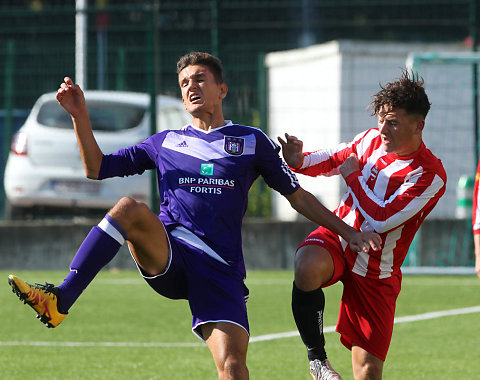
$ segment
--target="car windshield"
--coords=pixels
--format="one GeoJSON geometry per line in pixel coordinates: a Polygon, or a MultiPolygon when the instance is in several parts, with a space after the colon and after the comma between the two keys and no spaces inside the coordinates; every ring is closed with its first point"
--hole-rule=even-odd
{"type": "MultiPolygon", "coordinates": [[[[111,131],[115,131],[133,128],[139,125],[147,109],[141,106],[109,101],[91,101],[87,100],[86,102],[93,130],[111,131]]],[[[44,103],[41,107],[38,114],[37,121],[41,124],[49,127],[62,128],[72,128],[72,122],[69,114],[59,105],[57,101],[53,100],[44,103]]]]}

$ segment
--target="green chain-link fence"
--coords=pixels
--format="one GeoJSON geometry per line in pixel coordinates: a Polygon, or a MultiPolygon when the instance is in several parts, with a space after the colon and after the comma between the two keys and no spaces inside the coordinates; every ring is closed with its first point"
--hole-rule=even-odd
{"type": "MultiPolygon", "coordinates": [[[[176,62],[181,55],[193,50],[207,51],[219,56],[224,64],[229,91],[224,110],[226,117],[240,123],[266,128],[266,85],[263,58],[266,52],[290,49],[336,39],[451,42],[455,41],[476,42],[478,11],[475,0],[247,0],[240,1],[228,0],[138,1],[88,0],[86,4],[87,29],[86,64],[86,82],[89,89],[148,91],[154,78],[155,92],[179,96],[175,68],[176,62]]],[[[72,0],[25,0],[21,1],[0,1],[0,105],[1,169],[5,164],[10,138],[37,97],[45,92],[55,91],[64,76],[75,74],[75,29],[76,3],[72,0]]],[[[269,195],[262,181],[258,181],[251,193],[249,215],[265,216],[270,214],[269,195]]],[[[5,196],[3,191],[0,195],[0,211],[4,212],[5,196]]]]}

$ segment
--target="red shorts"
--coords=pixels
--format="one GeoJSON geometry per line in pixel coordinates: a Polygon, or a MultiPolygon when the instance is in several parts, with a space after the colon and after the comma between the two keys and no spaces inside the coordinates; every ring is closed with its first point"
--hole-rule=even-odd
{"type": "Polygon", "coordinates": [[[324,287],[329,286],[341,280],[344,286],[336,330],[341,334],[341,343],[351,350],[352,345],[357,345],[384,361],[386,357],[392,336],[396,301],[401,285],[401,276],[394,276],[384,279],[373,279],[360,276],[352,272],[347,263],[344,251],[336,234],[325,228],[320,227],[314,231],[301,243],[300,247],[307,245],[318,245],[328,250],[334,262],[334,273],[332,278],[324,287]]]}

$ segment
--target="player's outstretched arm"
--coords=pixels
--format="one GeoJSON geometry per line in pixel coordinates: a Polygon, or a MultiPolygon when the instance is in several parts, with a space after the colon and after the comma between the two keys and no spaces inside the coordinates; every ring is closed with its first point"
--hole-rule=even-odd
{"type": "Polygon", "coordinates": [[[292,194],[285,196],[294,209],[315,223],[327,228],[343,237],[349,244],[351,249],[358,252],[362,251],[367,252],[371,249],[378,250],[381,248],[381,239],[379,235],[373,231],[365,232],[361,232],[348,225],[339,218],[319,202],[314,195],[306,191],[300,187],[297,191],[292,194]]]}
{"type": "Polygon", "coordinates": [[[290,167],[295,168],[299,168],[302,166],[304,158],[303,151],[303,142],[294,136],[291,136],[285,133],[285,141],[280,137],[276,137],[281,145],[282,149],[282,154],[285,161],[290,167]]]}
{"type": "Polygon", "coordinates": [[[103,154],[98,145],[95,139],[92,131],[91,124],[85,101],[84,94],[80,87],[74,83],[70,77],[65,77],[56,94],[56,98],[60,105],[71,115],[83,164],[86,176],[91,179],[98,179],[98,176],[103,157],[103,154]]]}

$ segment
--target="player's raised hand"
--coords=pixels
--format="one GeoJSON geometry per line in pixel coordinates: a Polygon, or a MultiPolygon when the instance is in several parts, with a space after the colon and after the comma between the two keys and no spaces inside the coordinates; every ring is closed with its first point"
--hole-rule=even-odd
{"type": "Polygon", "coordinates": [[[63,82],[60,85],[57,91],[56,98],[59,104],[68,112],[74,117],[76,117],[87,111],[86,110],[86,105],[84,96],[83,92],[79,86],[74,83],[70,77],[65,77],[63,82]]]}
{"type": "Polygon", "coordinates": [[[360,167],[357,155],[355,153],[351,153],[349,157],[342,164],[339,169],[341,174],[342,174],[343,178],[347,178],[350,174],[359,170],[360,170],[360,167]]]}
{"type": "Polygon", "coordinates": [[[285,141],[281,137],[277,137],[277,138],[281,145],[282,149],[282,154],[286,163],[291,167],[295,168],[299,168],[303,163],[304,158],[303,153],[303,142],[294,136],[290,136],[289,134],[285,133],[285,141]]]}
{"type": "Polygon", "coordinates": [[[352,236],[349,242],[349,245],[352,250],[356,252],[363,252],[367,253],[371,249],[376,251],[381,249],[381,238],[376,232],[372,231],[366,231],[362,232],[357,230],[352,236]]]}

